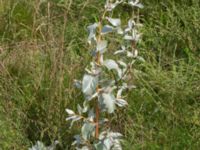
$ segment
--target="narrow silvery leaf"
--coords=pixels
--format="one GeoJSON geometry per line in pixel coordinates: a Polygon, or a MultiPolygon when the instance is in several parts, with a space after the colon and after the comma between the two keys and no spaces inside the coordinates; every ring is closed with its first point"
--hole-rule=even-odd
{"type": "Polygon", "coordinates": [[[82,112],[84,113],[88,111],[89,107],[89,102],[88,101],[84,101],[83,105],[83,109],[82,112]]]}
{"type": "Polygon", "coordinates": [[[88,113],[88,117],[89,121],[94,121],[95,115],[94,110],[92,108],[88,113]]]}
{"type": "Polygon", "coordinates": [[[121,78],[122,74],[122,70],[120,69],[118,65],[114,60],[110,59],[106,60],[105,60],[103,64],[105,66],[110,70],[114,69],[115,70],[117,71],[119,77],[121,78]]]}
{"type": "Polygon", "coordinates": [[[117,98],[121,98],[123,90],[123,88],[120,88],[117,92],[117,98]]]}
{"type": "Polygon", "coordinates": [[[97,51],[99,51],[101,53],[105,52],[105,50],[107,47],[108,42],[105,40],[97,42],[97,51]]]}
{"type": "Polygon", "coordinates": [[[94,76],[85,74],[83,78],[82,85],[82,89],[83,93],[87,96],[91,96],[95,93],[98,80],[98,78],[94,76]]]}
{"type": "Polygon", "coordinates": [[[75,135],[74,137],[75,141],[71,144],[73,145],[78,144],[76,145],[80,145],[82,142],[81,136],[79,135],[75,135]]]}
{"type": "Polygon", "coordinates": [[[103,26],[101,33],[102,34],[104,34],[109,33],[113,31],[113,27],[108,25],[104,25],[106,26],[103,26]]]}
{"type": "Polygon", "coordinates": [[[117,27],[121,25],[121,20],[118,18],[111,18],[107,17],[107,19],[113,26],[117,27]]]}
{"type": "Polygon", "coordinates": [[[127,34],[124,36],[124,39],[126,40],[137,41],[135,42],[139,41],[140,35],[141,34],[136,34],[138,33],[134,30],[133,29],[132,34],[131,36],[127,34]]]}
{"type": "Polygon", "coordinates": [[[70,110],[71,109],[66,109],[66,112],[70,115],[74,115],[75,114],[74,111],[70,110]]]}
{"type": "Polygon", "coordinates": [[[118,50],[113,54],[115,55],[120,54],[125,52],[125,50],[118,50]]]}
{"type": "Polygon", "coordinates": [[[118,63],[125,68],[127,68],[127,64],[124,62],[120,60],[119,59],[118,63]]]}
{"type": "Polygon", "coordinates": [[[94,93],[92,96],[88,96],[88,99],[89,101],[93,99],[98,96],[98,92],[94,93]]]}
{"type": "Polygon", "coordinates": [[[124,32],[121,27],[117,27],[117,33],[122,35],[123,33],[124,35],[124,32]]]}
{"type": "Polygon", "coordinates": [[[81,130],[83,139],[87,140],[91,137],[93,130],[94,132],[95,125],[88,122],[85,122],[84,125],[83,125],[81,130]]]}
{"type": "Polygon", "coordinates": [[[124,38],[126,40],[134,40],[134,38],[133,37],[129,35],[125,35],[124,38]]]}
{"type": "Polygon", "coordinates": [[[82,114],[83,110],[83,109],[78,103],[77,107],[78,113],[81,114],[82,114]]]}
{"type": "Polygon", "coordinates": [[[127,51],[127,57],[133,58],[134,56],[132,52],[127,51]]]}
{"type": "Polygon", "coordinates": [[[139,4],[139,0],[129,0],[128,4],[129,3],[131,6],[140,7],[138,8],[143,8],[144,7],[140,2],[139,4]]]}
{"type": "Polygon", "coordinates": [[[103,57],[104,59],[103,54],[101,54],[100,57],[100,64],[103,64],[104,61],[103,57]]]}
{"type": "Polygon", "coordinates": [[[117,132],[110,132],[109,131],[108,136],[116,139],[117,137],[118,139],[121,138],[123,135],[121,133],[117,132]]]}
{"type": "Polygon", "coordinates": [[[128,26],[125,30],[125,34],[126,33],[132,30],[134,25],[135,25],[135,24],[134,20],[130,19],[128,22],[128,26]]]}
{"type": "Polygon", "coordinates": [[[134,57],[137,57],[138,55],[138,50],[136,48],[134,51],[134,57]]]}
{"type": "Polygon", "coordinates": [[[145,59],[143,57],[139,56],[138,55],[137,59],[142,62],[145,62],[145,59]]]}
{"type": "Polygon", "coordinates": [[[109,59],[104,61],[104,65],[110,70],[112,69],[116,69],[116,71],[119,67],[118,64],[113,60],[109,59]]]}
{"type": "Polygon", "coordinates": [[[119,107],[123,107],[129,104],[124,100],[122,99],[116,99],[116,103],[119,107]]]}
{"type": "Polygon", "coordinates": [[[134,6],[138,7],[142,9],[143,7],[144,9],[144,5],[140,3],[139,3],[134,6]]]}
{"type": "Polygon", "coordinates": [[[67,116],[66,121],[67,121],[75,119],[77,116],[75,115],[72,116],[68,117],[67,116]]]}
{"type": "Polygon", "coordinates": [[[126,52],[126,49],[124,45],[122,45],[121,48],[121,50],[117,50],[114,54],[116,54],[114,55],[126,52]]]}
{"type": "Polygon", "coordinates": [[[96,28],[98,27],[99,23],[95,23],[92,25],[88,26],[89,35],[88,40],[88,41],[90,45],[92,40],[96,40],[96,28]]]}

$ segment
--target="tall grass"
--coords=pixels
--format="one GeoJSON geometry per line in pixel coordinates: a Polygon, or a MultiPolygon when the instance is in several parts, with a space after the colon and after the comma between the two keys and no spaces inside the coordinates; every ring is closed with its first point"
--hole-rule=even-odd
{"type": "MultiPolygon", "coordinates": [[[[62,3],[57,0],[45,1],[19,0],[0,0],[0,117],[0,149],[25,149],[38,140],[42,141],[48,145],[55,140],[60,140],[59,149],[70,149],[71,137],[74,133],[68,130],[68,126],[65,120],[66,116],[64,111],[67,107],[75,108],[77,103],[82,100],[82,96],[80,92],[75,90],[73,86],[73,79],[80,78],[84,68],[87,63],[91,59],[88,54],[90,52],[86,43],[86,26],[93,22],[99,15],[104,1],[92,0],[67,0],[62,3]]],[[[124,133],[125,137],[124,146],[126,150],[135,149],[192,149],[197,150],[200,146],[200,73],[200,46],[199,41],[200,23],[200,5],[198,0],[182,0],[178,1],[153,0],[149,1],[144,1],[145,7],[141,12],[141,20],[144,24],[143,31],[143,40],[140,44],[140,54],[145,58],[145,62],[138,61],[130,81],[135,83],[138,87],[127,95],[129,103],[128,114],[123,114],[127,111],[121,111],[122,114],[127,116],[123,119],[120,115],[113,118],[113,123],[117,120],[116,127],[124,133]]],[[[122,9],[129,15],[132,11],[124,7],[122,9]]],[[[74,128],[73,132],[77,132],[74,128]]]]}

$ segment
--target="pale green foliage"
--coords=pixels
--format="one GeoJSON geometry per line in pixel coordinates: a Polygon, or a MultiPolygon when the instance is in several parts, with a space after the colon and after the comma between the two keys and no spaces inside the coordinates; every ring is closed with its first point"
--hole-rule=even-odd
{"type": "Polygon", "coordinates": [[[100,21],[93,24],[88,27],[89,35],[88,42],[92,47],[96,47],[92,54],[94,59],[90,64],[90,68],[86,68],[86,73],[84,74],[82,82],[76,80],[75,84],[78,88],[82,87],[82,91],[85,97],[83,108],[78,104],[78,114],[71,110],[65,109],[69,116],[66,120],[71,120],[71,126],[76,121],[83,120],[83,124],[81,130],[81,134],[74,137],[76,139],[72,145],[76,145],[76,149],[81,150],[89,150],[93,149],[102,150],[121,150],[121,139],[122,135],[119,133],[110,131],[110,127],[106,127],[109,120],[102,115],[100,119],[97,117],[98,113],[96,115],[94,112],[96,106],[98,112],[100,108],[100,113],[106,112],[110,114],[115,112],[116,106],[123,107],[128,105],[127,101],[123,97],[122,93],[125,89],[129,89],[135,87],[131,85],[127,85],[128,80],[129,70],[135,61],[138,55],[138,51],[133,44],[139,42],[140,36],[138,29],[140,25],[133,20],[135,19],[129,19],[128,23],[124,27],[120,18],[112,18],[110,12],[120,4],[127,4],[131,7],[137,7],[142,8],[142,4],[140,4],[138,0],[135,1],[131,0],[126,1],[126,0],[117,1],[113,3],[107,0],[104,13],[100,21]],[[120,59],[104,59],[109,43],[110,44],[106,37],[107,33],[117,33],[119,37],[123,42],[119,45],[122,49],[114,52],[114,55],[120,54],[120,59]],[[95,137],[96,132],[95,127],[100,133],[99,137],[95,137]],[[103,25],[104,21],[109,24],[103,25]],[[97,106],[94,105],[95,102],[97,106]]]}
{"type": "Polygon", "coordinates": [[[33,146],[32,147],[32,148],[27,149],[30,150],[55,150],[56,146],[58,143],[58,141],[56,141],[50,146],[45,146],[44,143],[40,142],[42,141],[37,141],[37,143],[33,146]]]}

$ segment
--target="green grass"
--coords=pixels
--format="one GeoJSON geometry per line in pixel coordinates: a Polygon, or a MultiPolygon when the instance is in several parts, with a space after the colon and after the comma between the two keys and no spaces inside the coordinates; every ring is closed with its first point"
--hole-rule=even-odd
{"type": "MultiPolygon", "coordinates": [[[[81,92],[73,88],[73,79],[81,79],[85,67],[91,59],[89,55],[90,53],[86,41],[87,37],[86,26],[94,22],[101,12],[105,1],[91,0],[84,1],[80,0],[66,0],[66,4],[58,3],[58,0],[51,0],[49,4],[46,2],[40,4],[35,1],[29,0],[10,0],[8,1],[0,0],[0,111],[0,149],[6,150],[13,149],[19,150],[26,149],[38,140],[42,141],[48,145],[55,140],[60,140],[59,149],[71,149],[72,135],[77,132],[76,127],[71,130],[68,129],[68,125],[65,120],[66,117],[65,108],[76,108],[77,103],[83,100],[81,92]]],[[[143,41],[139,44],[140,54],[145,58],[145,62],[139,62],[135,65],[131,81],[138,87],[128,93],[127,98],[130,105],[127,109],[118,111],[120,115],[113,117],[113,128],[119,130],[125,135],[124,148],[128,150],[137,149],[153,149],[180,150],[185,149],[198,150],[200,146],[200,48],[199,40],[200,38],[200,4],[198,0],[181,0],[177,1],[173,0],[169,1],[163,0],[144,1],[145,7],[141,12],[141,21],[144,25],[142,30],[143,34],[143,41]]],[[[119,8],[125,12],[125,16],[129,15],[131,11],[127,8],[119,8]]]]}

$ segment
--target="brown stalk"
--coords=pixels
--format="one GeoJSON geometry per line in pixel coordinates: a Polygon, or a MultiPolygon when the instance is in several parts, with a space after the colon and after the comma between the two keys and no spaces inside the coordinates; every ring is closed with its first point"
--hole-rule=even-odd
{"type": "MultiPolygon", "coordinates": [[[[99,135],[99,121],[100,111],[98,103],[98,99],[96,102],[96,108],[95,112],[96,110],[95,119],[96,117],[95,121],[96,123],[95,134],[95,138],[98,139],[99,135]]],[[[101,33],[102,27],[102,22],[105,17],[106,13],[106,10],[105,10],[102,16],[101,18],[100,16],[100,20],[98,28],[98,37],[97,39],[99,43],[102,39],[101,33]]],[[[98,52],[96,57],[96,61],[95,59],[97,65],[101,65],[100,62],[101,55],[100,52],[98,52]]],[[[99,87],[98,85],[96,90],[97,92],[99,91],[99,87]]]]}

